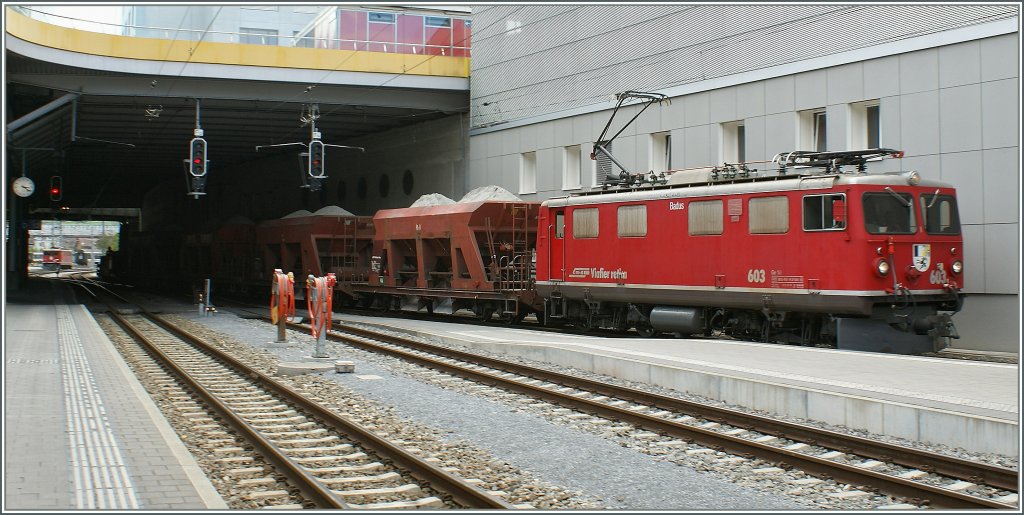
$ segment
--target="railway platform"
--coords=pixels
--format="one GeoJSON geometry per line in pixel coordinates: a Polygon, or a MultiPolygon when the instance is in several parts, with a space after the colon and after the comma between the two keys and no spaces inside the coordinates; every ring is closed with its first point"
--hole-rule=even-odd
{"type": "Polygon", "coordinates": [[[4,510],[168,510],[227,509],[227,506],[89,312],[75,301],[69,289],[57,281],[30,278],[24,288],[5,292],[4,321],[4,510]]]}
{"type": "MultiPolygon", "coordinates": [[[[971,451],[1015,456],[1019,455],[1019,365],[926,357],[896,355],[723,340],[607,337],[575,334],[560,334],[497,326],[492,327],[406,319],[388,319],[389,327],[463,346],[561,365],[682,391],[774,414],[807,419],[911,440],[947,445],[971,451]]],[[[336,313],[335,320],[379,325],[379,319],[336,313]]]]}

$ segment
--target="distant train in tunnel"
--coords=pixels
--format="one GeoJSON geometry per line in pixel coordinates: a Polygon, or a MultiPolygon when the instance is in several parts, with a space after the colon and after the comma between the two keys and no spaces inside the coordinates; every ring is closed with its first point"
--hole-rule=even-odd
{"type": "Polygon", "coordinates": [[[216,290],[266,293],[275,268],[294,273],[300,290],[306,276],[337,275],[336,302],[344,305],[450,313],[466,310],[481,318],[516,322],[531,314],[547,325],[565,324],[588,330],[636,331],[640,335],[726,335],[742,339],[901,353],[933,352],[958,337],[951,316],[962,308],[964,251],[954,187],[943,182],[922,179],[917,172],[870,174],[864,172],[865,161],[903,154],[885,149],[833,153],[797,152],[777,155],[778,169],[761,171],[732,166],[677,172],[655,185],[631,180],[623,186],[539,202],[522,201],[512,195],[380,210],[373,217],[355,215],[335,206],[256,223],[237,218],[205,232],[136,234],[116,255],[102,275],[139,284],[212,279],[216,290]],[[855,172],[840,171],[849,163],[858,166],[855,172]]]}

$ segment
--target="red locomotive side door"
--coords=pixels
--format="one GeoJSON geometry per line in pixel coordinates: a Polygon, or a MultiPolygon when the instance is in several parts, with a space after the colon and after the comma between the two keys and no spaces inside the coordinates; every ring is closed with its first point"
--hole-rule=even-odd
{"type": "Polygon", "coordinates": [[[550,228],[551,234],[549,252],[549,272],[550,280],[557,281],[564,281],[564,244],[565,222],[565,209],[552,210],[553,216],[553,224],[550,228]]]}

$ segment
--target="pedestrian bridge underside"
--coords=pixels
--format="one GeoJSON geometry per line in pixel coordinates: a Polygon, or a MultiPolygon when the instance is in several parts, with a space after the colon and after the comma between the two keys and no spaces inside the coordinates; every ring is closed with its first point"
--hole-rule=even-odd
{"type": "MultiPolygon", "coordinates": [[[[324,140],[343,145],[346,140],[469,111],[469,57],[440,56],[130,37],[77,30],[42,22],[5,6],[8,182],[24,172],[44,188],[45,179],[62,169],[90,177],[90,186],[68,191],[61,205],[73,209],[133,207],[149,188],[173,174],[180,174],[194,128],[199,122],[220,170],[256,159],[255,146],[311,139],[308,117],[312,105],[317,105],[316,125],[324,140]],[[128,170],[132,180],[119,180],[114,175],[128,170]]],[[[37,203],[35,212],[53,208],[46,198],[28,199],[37,203]]]]}

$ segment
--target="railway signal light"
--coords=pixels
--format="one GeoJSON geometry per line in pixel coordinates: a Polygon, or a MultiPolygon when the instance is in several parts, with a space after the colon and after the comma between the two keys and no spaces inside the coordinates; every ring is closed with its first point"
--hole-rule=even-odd
{"type": "Polygon", "coordinates": [[[62,188],[62,176],[51,176],[50,181],[50,188],[49,192],[51,201],[58,201],[62,200],[63,189],[62,188]]]}
{"type": "Polygon", "coordinates": [[[322,141],[315,139],[309,143],[309,176],[319,178],[324,176],[324,165],[325,147],[322,141]]]}
{"type": "Polygon", "coordinates": [[[191,139],[190,146],[189,171],[192,176],[196,177],[200,177],[205,175],[207,171],[207,144],[206,140],[200,137],[191,139]]]}

